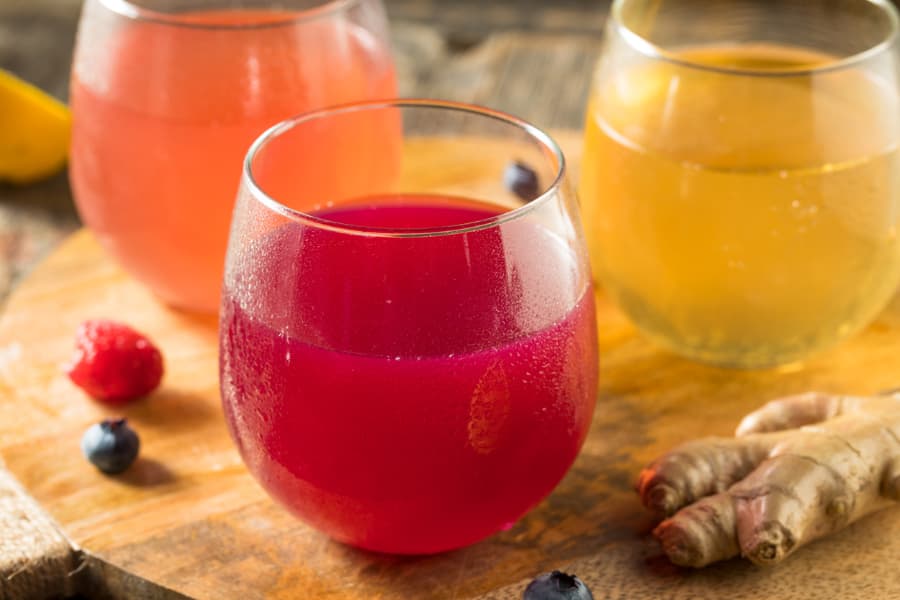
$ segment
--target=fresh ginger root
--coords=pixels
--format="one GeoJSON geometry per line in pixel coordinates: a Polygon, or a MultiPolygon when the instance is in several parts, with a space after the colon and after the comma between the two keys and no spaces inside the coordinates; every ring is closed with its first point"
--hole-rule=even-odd
{"type": "Polygon", "coordinates": [[[840,529],[866,515],[900,501],[900,396],[852,397],[812,393],[775,400],[745,417],[738,427],[735,438],[706,438],[682,445],[652,463],[641,473],[637,487],[644,505],[668,517],[653,531],[670,560],[677,565],[699,567],[741,555],[760,565],[775,564],[806,543],[840,529]]]}

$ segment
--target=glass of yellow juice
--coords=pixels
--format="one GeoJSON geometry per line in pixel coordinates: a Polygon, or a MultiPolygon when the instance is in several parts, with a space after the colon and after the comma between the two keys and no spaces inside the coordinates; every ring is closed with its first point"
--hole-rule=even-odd
{"type": "Polygon", "coordinates": [[[643,332],[679,354],[723,367],[768,367],[798,360],[863,328],[886,305],[900,280],[900,115],[897,11],[888,0],[615,0],[587,112],[580,198],[594,272],[605,290],[643,332]]]}

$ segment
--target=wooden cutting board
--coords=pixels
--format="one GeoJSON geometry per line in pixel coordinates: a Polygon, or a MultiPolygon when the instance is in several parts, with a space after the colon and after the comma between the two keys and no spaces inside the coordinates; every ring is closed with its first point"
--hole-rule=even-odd
{"type": "MultiPolygon", "coordinates": [[[[268,499],[246,472],[227,434],[217,395],[216,321],[168,310],[108,260],[88,231],[74,235],[24,282],[12,296],[0,324],[0,450],[7,467],[84,553],[84,584],[100,595],[125,598],[340,598],[519,598],[526,581],[540,572],[562,567],[580,574],[599,599],[686,598],[836,598],[851,599],[900,598],[900,508],[879,513],[829,539],[804,548],[779,568],[761,569],[737,560],[695,572],[670,566],[649,534],[652,523],[631,488],[640,466],[679,441],[710,434],[730,435],[740,416],[771,397],[813,389],[863,394],[900,386],[900,300],[863,334],[803,364],[765,372],[726,371],[681,360],[641,338],[601,293],[598,305],[601,354],[601,382],[593,426],[580,458],[555,493],[512,528],[468,549],[425,558],[396,558],[364,553],[331,541],[294,519],[268,499]],[[112,412],[89,400],[65,378],[60,368],[71,352],[74,330],[81,321],[95,317],[119,318],[150,334],[162,348],[168,369],[162,388],[150,397],[118,412],[126,415],[143,437],[142,458],[122,477],[103,477],[80,456],[79,440],[86,427],[112,412]]],[[[572,160],[578,157],[578,136],[563,136],[572,160]]]]}

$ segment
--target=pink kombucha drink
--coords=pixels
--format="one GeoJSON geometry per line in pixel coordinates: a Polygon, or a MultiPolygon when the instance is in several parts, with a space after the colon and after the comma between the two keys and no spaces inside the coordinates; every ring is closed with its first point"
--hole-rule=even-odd
{"type": "MultiPolygon", "coordinates": [[[[274,123],[289,116],[331,104],[397,95],[381,5],[377,0],[353,0],[346,2],[282,2],[281,7],[319,5],[304,11],[231,9],[199,12],[153,13],[119,0],[88,0],[82,18],[71,89],[74,124],[71,158],[71,178],[79,213],[109,253],[129,272],[170,305],[209,312],[217,309],[229,223],[244,155],[253,139],[274,123]]],[[[316,144],[309,144],[299,151],[312,155],[316,144]]]]}
{"type": "Polygon", "coordinates": [[[314,111],[277,125],[258,139],[248,152],[230,236],[220,314],[220,387],[226,420],[245,465],[270,495],[307,523],[340,541],[374,551],[403,554],[431,554],[472,544],[514,523],[552,491],[576,459],[593,417],[598,372],[596,323],[590,272],[575,199],[566,183],[562,150],[545,134],[514,117],[479,107],[431,100],[389,100],[314,111]],[[314,159],[297,163],[298,149],[325,134],[345,132],[348,143],[318,145],[314,159]],[[527,185],[516,185],[509,173],[527,174],[527,185]]]}

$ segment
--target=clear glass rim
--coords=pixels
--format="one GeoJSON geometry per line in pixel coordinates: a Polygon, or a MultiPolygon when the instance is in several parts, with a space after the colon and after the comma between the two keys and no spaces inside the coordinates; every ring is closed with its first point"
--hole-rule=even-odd
{"type": "MultiPolygon", "coordinates": [[[[184,16],[191,13],[167,13],[138,6],[130,0],[96,0],[107,9],[131,20],[147,22],[163,25],[205,30],[235,30],[262,29],[297,24],[318,19],[332,15],[358,4],[364,0],[322,0],[318,5],[305,9],[298,10],[278,9],[285,13],[285,17],[258,23],[221,23],[186,20],[184,16]]],[[[233,11],[238,9],[231,7],[225,7],[223,11],[233,11]]]]}
{"type": "Polygon", "coordinates": [[[427,238],[463,234],[492,228],[517,219],[552,201],[562,186],[566,175],[566,163],[562,149],[550,135],[531,123],[503,112],[471,104],[449,101],[413,98],[396,100],[370,101],[344,104],[305,113],[287,119],[271,127],[259,136],[250,147],[244,160],[242,178],[242,184],[252,197],[274,212],[298,223],[334,232],[369,237],[406,238],[427,238]],[[338,115],[362,111],[391,109],[422,108],[452,111],[492,119],[522,130],[553,156],[557,162],[556,172],[552,182],[535,198],[518,207],[509,209],[495,216],[462,224],[420,229],[388,228],[369,228],[351,225],[329,220],[286,206],[265,192],[255,179],[252,166],[254,159],[269,141],[306,122],[338,115]]]}
{"type": "Polygon", "coordinates": [[[610,14],[610,21],[617,34],[640,53],[649,58],[663,61],[693,69],[729,75],[757,77],[786,77],[807,76],[850,68],[888,51],[897,43],[900,20],[897,9],[889,0],[859,0],[875,6],[888,16],[890,23],[890,31],[884,39],[862,51],[819,65],[794,69],[774,70],[753,69],[712,65],[684,59],[647,39],[631,29],[625,24],[622,14],[624,5],[633,0],[614,0],[610,14]]]}

